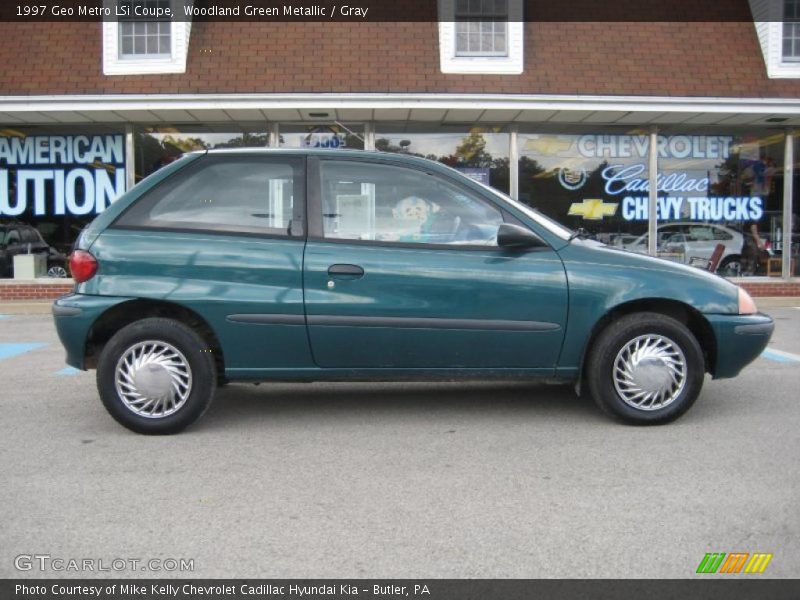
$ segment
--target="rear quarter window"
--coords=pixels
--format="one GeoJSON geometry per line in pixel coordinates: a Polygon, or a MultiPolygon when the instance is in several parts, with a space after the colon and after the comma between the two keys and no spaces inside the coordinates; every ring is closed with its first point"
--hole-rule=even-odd
{"type": "Polygon", "coordinates": [[[209,156],[198,160],[179,171],[137,200],[116,222],[115,226],[126,227],[210,231],[237,233],[260,233],[274,235],[289,235],[294,203],[301,201],[303,190],[302,159],[290,158],[234,156],[226,157],[209,156]]]}

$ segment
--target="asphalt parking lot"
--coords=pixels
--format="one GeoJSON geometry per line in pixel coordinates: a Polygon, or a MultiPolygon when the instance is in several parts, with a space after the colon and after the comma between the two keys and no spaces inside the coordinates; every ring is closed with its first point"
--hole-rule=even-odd
{"type": "Polygon", "coordinates": [[[16,556],[37,554],[66,559],[194,559],[193,573],[129,570],[98,574],[132,577],[498,577],[691,577],[706,552],[768,552],[774,555],[763,577],[798,577],[800,569],[800,308],[768,308],[778,326],[769,350],[735,380],[709,381],[695,407],[677,423],[657,428],[636,428],[609,421],[588,401],[577,399],[569,387],[508,383],[464,384],[332,384],[227,386],[201,421],[177,437],[146,437],[127,432],[106,414],[95,391],[94,374],[64,369],[63,353],[48,315],[0,316],[0,577],[92,576],[92,572],[20,571],[14,565],[16,556]]]}

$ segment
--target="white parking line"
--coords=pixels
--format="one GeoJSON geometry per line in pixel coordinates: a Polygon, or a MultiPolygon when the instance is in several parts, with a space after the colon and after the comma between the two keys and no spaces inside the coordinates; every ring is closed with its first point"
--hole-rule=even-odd
{"type": "Polygon", "coordinates": [[[772,349],[765,349],[762,353],[762,357],[778,362],[789,363],[800,363],[800,355],[783,351],[772,349]]]}

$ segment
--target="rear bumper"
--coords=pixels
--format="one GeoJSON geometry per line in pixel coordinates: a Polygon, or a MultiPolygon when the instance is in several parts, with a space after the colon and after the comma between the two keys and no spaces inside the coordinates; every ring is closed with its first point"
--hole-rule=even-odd
{"type": "Polygon", "coordinates": [[[774,323],[771,317],[761,313],[754,315],[705,315],[715,332],[717,354],[715,363],[712,373],[715,378],[729,378],[738,375],[740,371],[758,357],[766,347],[774,330],[774,323]]]}
{"type": "Polygon", "coordinates": [[[93,325],[104,312],[113,306],[131,299],[122,297],[112,297],[77,294],[69,294],[60,297],[52,304],[52,311],[56,329],[60,340],[66,351],[66,363],[74,368],[85,370],[86,343],[93,325]]]}

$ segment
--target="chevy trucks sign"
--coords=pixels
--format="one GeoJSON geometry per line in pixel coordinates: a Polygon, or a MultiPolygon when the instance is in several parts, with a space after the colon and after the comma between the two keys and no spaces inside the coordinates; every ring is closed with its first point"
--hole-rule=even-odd
{"type": "MultiPolygon", "coordinates": [[[[675,135],[657,137],[655,150],[659,161],[659,172],[654,180],[658,194],[657,215],[658,220],[736,221],[759,220],[764,214],[765,199],[769,194],[777,168],[773,160],[761,152],[759,144],[739,142],[732,136],[675,135]]],[[[643,221],[648,219],[650,181],[647,163],[650,147],[650,135],[593,134],[589,135],[547,135],[531,136],[522,147],[523,153],[534,158],[545,171],[554,175],[561,188],[578,196],[570,206],[569,214],[593,220],[618,215],[629,221],[643,221]],[[587,190],[593,177],[596,185],[587,190]]]]}
{"type": "Polygon", "coordinates": [[[18,216],[26,213],[38,216],[65,215],[81,216],[101,213],[106,207],[125,191],[125,174],[124,137],[120,134],[102,135],[66,135],[0,136],[0,216],[18,216]]]}

